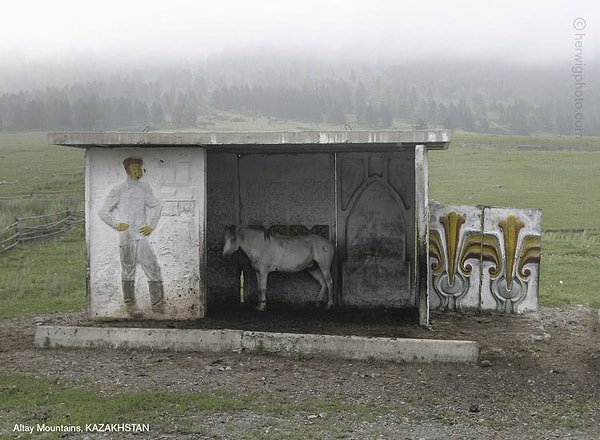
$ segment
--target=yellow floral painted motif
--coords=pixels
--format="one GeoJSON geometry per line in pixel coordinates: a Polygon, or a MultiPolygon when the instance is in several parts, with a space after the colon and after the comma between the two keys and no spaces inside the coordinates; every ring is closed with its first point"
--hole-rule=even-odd
{"type": "Polygon", "coordinates": [[[466,220],[466,214],[460,215],[455,211],[451,211],[447,216],[441,216],[440,221],[444,227],[447,247],[448,265],[448,274],[451,285],[454,281],[454,277],[456,273],[456,268],[457,258],[460,236],[460,229],[466,220]]]}
{"type": "Polygon", "coordinates": [[[430,232],[429,253],[430,257],[435,258],[436,262],[433,262],[431,266],[433,275],[437,277],[441,275],[446,268],[446,263],[444,251],[441,237],[438,230],[433,230],[430,232]]]}
{"type": "Polygon", "coordinates": [[[465,238],[463,247],[461,252],[460,265],[466,275],[470,276],[472,269],[471,265],[466,262],[470,259],[474,259],[493,262],[493,264],[489,271],[491,279],[495,279],[502,273],[503,267],[503,260],[498,239],[495,235],[491,234],[471,233],[465,238]]]}
{"type": "Polygon", "coordinates": [[[524,238],[519,259],[518,271],[518,275],[523,278],[527,278],[531,275],[531,271],[524,268],[525,265],[531,263],[540,264],[541,258],[541,236],[533,236],[529,235],[524,238]]]}
{"type": "Polygon", "coordinates": [[[468,291],[471,275],[476,266],[480,268],[485,261],[491,263],[488,270],[490,281],[488,293],[497,301],[497,309],[506,313],[515,313],[517,305],[527,294],[527,286],[531,271],[526,265],[530,264],[539,265],[541,257],[541,235],[522,235],[526,223],[512,213],[496,223],[500,229],[501,234],[495,231],[486,233],[463,228],[467,215],[452,211],[439,218],[439,224],[444,228],[438,229],[433,228],[430,233],[430,247],[429,254],[433,261],[431,265],[433,288],[439,294],[441,308],[458,309],[463,296],[468,291]]]}
{"type": "Polygon", "coordinates": [[[524,222],[516,217],[516,216],[512,214],[507,217],[507,220],[502,220],[498,223],[503,232],[506,257],[506,280],[508,289],[512,288],[513,270],[516,258],[516,254],[519,232],[525,226],[524,222]]]}

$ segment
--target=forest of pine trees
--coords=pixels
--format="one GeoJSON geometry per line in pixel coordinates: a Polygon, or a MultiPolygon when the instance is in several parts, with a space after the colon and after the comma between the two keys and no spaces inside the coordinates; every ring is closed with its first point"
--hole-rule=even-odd
{"type": "MultiPolygon", "coordinates": [[[[29,90],[8,91],[0,95],[0,131],[63,130],[140,130],[149,125],[156,129],[196,128],[200,125],[203,117],[218,112],[228,112],[249,115],[263,115],[292,120],[342,125],[351,119],[357,128],[384,129],[394,128],[397,120],[416,128],[449,128],[475,132],[523,135],[537,133],[573,134],[573,115],[570,78],[560,67],[545,66],[539,70],[500,66],[495,67],[455,65],[446,68],[416,65],[372,65],[350,66],[336,65],[315,67],[315,63],[279,64],[279,60],[263,61],[263,65],[221,59],[217,65],[204,64],[193,67],[171,67],[167,71],[130,74],[116,74],[104,80],[91,79],[73,84],[29,90]]],[[[597,98],[598,89],[590,83],[585,115],[585,134],[600,134],[600,102],[597,98]]]]}

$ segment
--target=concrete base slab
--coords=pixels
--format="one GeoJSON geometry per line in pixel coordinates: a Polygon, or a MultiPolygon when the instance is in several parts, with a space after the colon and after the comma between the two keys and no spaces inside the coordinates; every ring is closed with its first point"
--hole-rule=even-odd
{"type": "Polygon", "coordinates": [[[36,328],[35,345],[44,348],[62,347],[105,348],[127,348],[142,349],[211,352],[240,352],[245,350],[262,353],[278,353],[286,355],[309,355],[348,359],[365,359],[372,358],[385,360],[429,362],[476,362],[479,355],[479,345],[473,341],[392,338],[280,333],[258,332],[238,330],[170,329],[148,328],[116,328],[73,326],[40,326],[36,328]]]}

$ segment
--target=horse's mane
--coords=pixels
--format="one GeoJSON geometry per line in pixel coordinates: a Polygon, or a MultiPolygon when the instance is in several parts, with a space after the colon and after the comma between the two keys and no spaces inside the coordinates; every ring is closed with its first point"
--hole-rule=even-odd
{"type": "Polygon", "coordinates": [[[262,232],[264,240],[269,240],[273,237],[273,233],[267,228],[261,225],[262,226],[248,226],[247,229],[262,232]]]}
{"type": "Polygon", "coordinates": [[[258,230],[263,232],[264,240],[270,240],[273,236],[273,235],[270,230],[262,226],[261,226],[257,228],[258,230]]]}

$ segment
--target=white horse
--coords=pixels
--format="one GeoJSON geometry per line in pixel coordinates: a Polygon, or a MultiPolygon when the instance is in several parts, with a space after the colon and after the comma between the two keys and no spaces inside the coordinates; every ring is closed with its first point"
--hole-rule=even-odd
{"type": "Polygon", "coordinates": [[[333,280],[330,272],[334,255],[335,247],[331,242],[322,237],[313,234],[291,237],[271,233],[264,229],[245,228],[241,226],[233,226],[225,229],[223,255],[228,256],[240,248],[248,257],[252,267],[256,271],[259,289],[259,302],[257,310],[262,311],[266,310],[266,291],[268,275],[272,271],[295,272],[306,270],[320,283],[319,301],[323,302],[326,289],[328,293],[327,309],[333,308],[333,280]]]}

